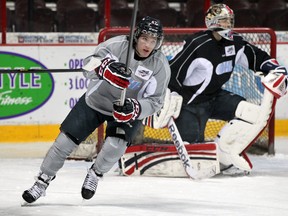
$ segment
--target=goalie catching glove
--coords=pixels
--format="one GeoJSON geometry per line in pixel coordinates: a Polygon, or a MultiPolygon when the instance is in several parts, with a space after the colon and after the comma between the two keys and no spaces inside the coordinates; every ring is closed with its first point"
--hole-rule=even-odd
{"type": "MultiPolygon", "coordinates": [[[[266,72],[270,71],[269,72],[265,77],[261,76],[261,79],[262,83],[265,87],[267,89],[273,94],[275,98],[279,98],[287,93],[287,71],[285,67],[280,65],[279,64],[276,59],[269,59],[262,63],[261,68],[260,66],[261,71],[266,72]]],[[[263,75],[261,72],[258,74],[263,75]]]]}
{"type": "Polygon", "coordinates": [[[182,104],[183,99],[182,96],[175,92],[171,92],[170,89],[167,89],[164,101],[164,104],[161,110],[151,116],[148,117],[143,120],[143,124],[156,129],[163,128],[167,126],[169,121],[171,117],[175,119],[179,116],[181,110],[182,104]]]}
{"type": "Polygon", "coordinates": [[[131,70],[129,69],[127,73],[126,69],[126,65],[124,63],[118,62],[117,62],[113,59],[108,58],[104,58],[101,62],[101,65],[95,69],[95,71],[100,79],[104,79],[105,80],[112,85],[122,90],[128,87],[129,85],[129,79],[131,76],[131,70]]]}
{"type": "Polygon", "coordinates": [[[130,121],[134,121],[140,115],[141,111],[141,106],[139,102],[135,99],[131,98],[126,98],[122,107],[120,104],[120,100],[115,101],[113,104],[114,111],[113,112],[113,116],[116,121],[125,123],[130,121]]]}
{"type": "Polygon", "coordinates": [[[274,70],[272,70],[261,80],[263,85],[274,95],[277,99],[283,96],[287,93],[287,73],[285,68],[284,67],[282,68],[278,68],[274,70]]]}

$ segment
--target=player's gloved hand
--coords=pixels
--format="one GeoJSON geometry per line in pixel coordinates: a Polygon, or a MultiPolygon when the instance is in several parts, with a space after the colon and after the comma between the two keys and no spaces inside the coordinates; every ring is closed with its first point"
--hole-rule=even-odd
{"type": "Polygon", "coordinates": [[[101,65],[95,69],[96,72],[100,79],[104,79],[112,85],[122,90],[128,87],[129,85],[129,79],[131,76],[131,70],[129,69],[127,73],[126,69],[126,65],[125,64],[120,62],[116,62],[115,60],[108,58],[104,58],[102,61],[101,65]]]}
{"type": "Polygon", "coordinates": [[[131,98],[126,98],[123,106],[120,105],[120,101],[118,100],[113,103],[113,109],[114,107],[113,115],[114,119],[118,122],[123,122],[125,123],[130,121],[134,121],[140,115],[141,111],[141,106],[139,102],[135,99],[131,98]]]}

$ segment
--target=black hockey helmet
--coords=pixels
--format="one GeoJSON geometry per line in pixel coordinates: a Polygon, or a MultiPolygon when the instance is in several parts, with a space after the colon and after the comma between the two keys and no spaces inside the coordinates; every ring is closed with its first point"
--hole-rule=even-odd
{"type": "Polygon", "coordinates": [[[134,40],[136,43],[138,39],[141,35],[142,34],[147,34],[153,37],[156,37],[157,39],[157,43],[154,49],[157,50],[161,47],[163,40],[164,39],[162,25],[160,22],[160,20],[147,16],[146,15],[137,25],[134,34],[134,40]]]}

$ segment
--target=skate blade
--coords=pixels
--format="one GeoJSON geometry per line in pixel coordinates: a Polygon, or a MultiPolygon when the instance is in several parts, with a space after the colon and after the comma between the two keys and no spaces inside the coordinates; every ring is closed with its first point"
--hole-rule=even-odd
{"type": "Polygon", "coordinates": [[[29,203],[25,201],[24,200],[21,204],[21,207],[25,207],[33,205],[31,204],[33,203],[29,203]]]}
{"type": "Polygon", "coordinates": [[[88,199],[86,199],[82,198],[82,204],[86,203],[90,200],[88,199]]]}

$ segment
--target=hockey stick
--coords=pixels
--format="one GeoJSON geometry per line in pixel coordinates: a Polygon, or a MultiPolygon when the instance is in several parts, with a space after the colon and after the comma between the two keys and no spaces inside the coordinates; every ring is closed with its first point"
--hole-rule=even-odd
{"type": "Polygon", "coordinates": [[[10,69],[12,70],[8,69],[0,69],[0,74],[3,73],[55,73],[72,72],[81,72],[85,71],[81,68],[77,69],[10,69]]]}
{"type": "Polygon", "coordinates": [[[91,55],[90,58],[89,62],[86,63],[82,68],[76,69],[39,69],[35,68],[31,69],[21,69],[23,68],[15,69],[11,69],[13,70],[7,69],[0,69],[0,74],[3,73],[53,73],[72,72],[80,72],[91,71],[98,67],[101,63],[101,60],[96,57],[95,55],[91,55]]]}
{"type": "Polygon", "coordinates": [[[213,177],[217,174],[218,174],[216,165],[210,168],[202,170],[196,170],[192,165],[190,158],[183,141],[178,130],[173,118],[171,117],[168,123],[168,128],[176,149],[181,160],[186,173],[190,178],[194,180],[213,177]]]}
{"type": "MultiPolygon", "coordinates": [[[[129,70],[131,54],[132,52],[132,48],[134,33],[134,29],[136,22],[137,13],[138,7],[138,0],[134,0],[134,5],[132,19],[130,27],[129,41],[127,53],[126,64],[126,73],[129,74],[132,72],[129,70]]],[[[122,90],[120,100],[120,105],[123,106],[125,101],[126,93],[126,88],[122,90]]]]}

